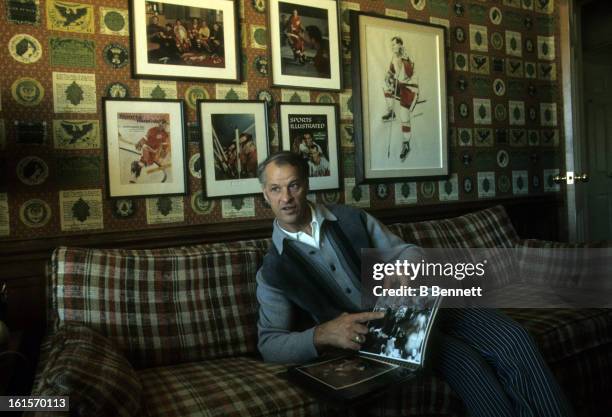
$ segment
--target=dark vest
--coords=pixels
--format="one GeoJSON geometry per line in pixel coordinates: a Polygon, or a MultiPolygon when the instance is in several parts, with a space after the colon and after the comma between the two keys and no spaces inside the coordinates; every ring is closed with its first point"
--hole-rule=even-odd
{"type": "MultiPolygon", "coordinates": [[[[331,285],[325,278],[320,276],[296,246],[298,243],[290,239],[283,239],[283,253],[280,255],[274,244],[271,244],[264,259],[262,270],[263,280],[269,285],[282,291],[286,297],[298,307],[306,312],[318,323],[324,322],[332,319],[344,312],[356,312],[354,307],[344,292],[336,285],[331,285]]],[[[360,289],[360,258],[361,248],[371,248],[370,237],[367,230],[365,212],[348,206],[333,205],[328,207],[333,214],[337,217],[338,221],[324,221],[320,233],[322,237],[325,233],[340,251],[340,258],[344,258],[349,267],[350,278],[355,281],[356,287],[360,289]]]]}

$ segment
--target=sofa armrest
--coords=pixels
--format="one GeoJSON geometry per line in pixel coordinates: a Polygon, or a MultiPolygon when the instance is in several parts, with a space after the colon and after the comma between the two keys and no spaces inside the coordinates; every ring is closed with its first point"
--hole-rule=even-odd
{"type": "Polygon", "coordinates": [[[570,243],[533,239],[518,240],[515,247],[519,274],[524,282],[558,288],[585,288],[592,289],[607,285],[602,279],[601,272],[597,267],[602,265],[605,259],[610,259],[612,251],[606,248],[612,248],[612,242],[605,241],[576,243],[570,243]]]}
{"type": "Polygon", "coordinates": [[[572,243],[552,241],[536,239],[519,239],[516,244],[516,248],[536,248],[559,249],[593,248],[612,248],[612,241],[598,241],[590,242],[572,243]]]}
{"type": "MultiPolygon", "coordinates": [[[[47,360],[31,395],[68,396],[70,400],[70,415],[94,417],[118,416],[125,417],[137,415],[140,409],[142,387],[139,379],[129,362],[107,338],[85,326],[66,323],[49,339],[47,360]]],[[[29,413],[27,416],[62,415],[46,413],[29,413]]]]}

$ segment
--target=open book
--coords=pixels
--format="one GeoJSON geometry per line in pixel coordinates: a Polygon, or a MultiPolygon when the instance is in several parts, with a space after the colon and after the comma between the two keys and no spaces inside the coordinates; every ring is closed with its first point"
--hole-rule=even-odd
{"type": "Polygon", "coordinates": [[[382,319],[369,322],[366,339],[359,353],[342,355],[290,368],[290,375],[299,382],[333,399],[340,400],[351,400],[366,394],[383,389],[390,384],[399,382],[411,378],[424,366],[429,338],[441,299],[440,297],[412,297],[408,298],[391,297],[378,299],[373,311],[384,311],[386,315],[382,319]]]}

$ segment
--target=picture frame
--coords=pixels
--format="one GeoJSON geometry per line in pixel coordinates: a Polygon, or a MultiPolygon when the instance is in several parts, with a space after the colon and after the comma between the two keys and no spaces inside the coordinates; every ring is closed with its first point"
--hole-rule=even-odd
{"type": "Polygon", "coordinates": [[[130,36],[132,40],[131,65],[134,78],[169,79],[206,80],[232,83],[241,81],[240,27],[238,23],[238,0],[208,0],[204,3],[197,0],[130,0],[130,36]]]}
{"type": "Polygon", "coordinates": [[[445,40],[445,30],[443,26],[358,12],[351,12],[351,30],[352,48],[353,104],[355,152],[355,174],[357,183],[374,182],[389,179],[422,179],[448,176],[448,152],[447,83],[445,40]]]}
{"type": "Polygon", "coordinates": [[[186,154],[186,125],[183,100],[162,100],[131,98],[107,98],[103,99],[103,109],[105,140],[104,149],[105,153],[107,194],[109,198],[146,197],[165,195],[183,195],[187,193],[186,154]]]}
{"type": "Polygon", "coordinates": [[[207,197],[219,197],[254,194],[261,193],[261,188],[257,176],[257,165],[269,156],[268,122],[267,105],[265,101],[245,100],[198,100],[197,104],[199,125],[201,130],[201,141],[200,146],[203,157],[203,166],[202,177],[203,189],[207,197]]]}
{"type": "Polygon", "coordinates": [[[340,47],[339,2],[335,0],[270,0],[268,6],[268,21],[270,60],[273,86],[336,91],[340,91],[342,87],[341,51],[340,47]]]}
{"type": "Polygon", "coordinates": [[[278,104],[279,130],[282,150],[286,150],[298,153],[307,161],[309,168],[309,191],[335,190],[340,188],[339,138],[339,108],[337,104],[295,103],[286,103],[282,102],[278,104]]]}

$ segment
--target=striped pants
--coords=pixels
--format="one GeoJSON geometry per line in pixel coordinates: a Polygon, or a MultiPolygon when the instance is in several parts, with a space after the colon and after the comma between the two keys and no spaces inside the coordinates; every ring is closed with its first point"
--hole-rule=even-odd
{"type": "Polygon", "coordinates": [[[574,415],[570,405],[540,353],[534,341],[524,328],[496,310],[478,309],[441,309],[435,326],[439,331],[436,337],[434,351],[428,361],[433,367],[462,399],[471,417],[557,417],[574,415]]]}

